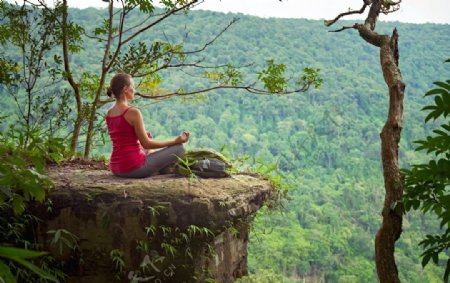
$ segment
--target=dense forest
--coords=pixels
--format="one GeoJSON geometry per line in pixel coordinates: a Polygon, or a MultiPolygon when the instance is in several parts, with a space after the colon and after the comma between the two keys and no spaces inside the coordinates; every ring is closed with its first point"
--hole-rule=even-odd
{"type": "MultiPolygon", "coordinates": [[[[257,162],[278,165],[279,172],[291,188],[281,210],[257,217],[253,224],[249,249],[249,268],[251,275],[243,282],[300,282],[304,279],[314,282],[377,282],[374,259],[373,241],[381,220],[380,214],[384,193],[380,159],[380,132],[386,118],[388,95],[380,70],[378,50],[364,43],[355,32],[329,33],[321,21],[293,19],[265,19],[237,14],[226,14],[202,11],[192,11],[172,18],[161,25],[159,31],[148,33],[135,41],[152,42],[161,38],[175,44],[183,42],[186,50],[198,48],[198,42],[208,42],[235,17],[240,19],[201,54],[209,64],[232,64],[248,66],[242,69],[250,78],[270,59],[286,65],[289,72],[296,73],[306,67],[319,68],[323,83],[321,87],[304,93],[285,95],[257,95],[241,91],[217,90],[195,96],[179,97],[161,101],[137,99],[136,104],[142,111],[147,130],[157,139],[172,137],[184,129],[192,132],[188,148],[205,147],[224,150],[228,155],[235,157],[248,155],[257,162]]],[[[434,81],[448,76],[450,71],[443,63],[450,53],[450,29],[448,25],[424,24],[406,24],[395,22],[382,22],[378,28],[389,34],[395,26],[399,31],[400,66],[406,85],[404,120],[400,150],[401,165],[405,167],[424,159],[423,155],[414,151],[413,141],[426,136],[433,124],[423,124],[425,114],[421,110],[429,101],[423,96],[434,81]]],[[[402,236],[397,245],[396,254],[402,282],[441,282],[443,268],[435,265],[422,269],[418,241],[427,233],[440,227],[436,220],[418,213],[410,213],[405,217],[402,236]]],[[[196,89],[204,87],[203,80],[185,71],[168,70],[161,72],[161,89],[196,89]]],[[[94,40],[84,41],[83,50],[71,58],[77,69],[95,72],[99,69],[101,43],[94,40]]],[[[2,131],[17,119],[16,101],[0,86],[2,115],[10,114],[1,124],[2,131]]],[[[71,11],[72,20],[88,29],[96,25],[95,19],[105,10],[91,9],[71,11]]],[[[104,132],[99,132],[95,139],[94,156],[107,159],[112,145],[104,132]]],[[[45,87],[44,96],[58,96],[67,85],[62,83],[45,87]]],[[[101,129],[108,104],[100,110],[98,121],[101,129]]],[[[17,50],[3,50],[13,60],[17,50]]],[[[137,23],[142,16],[135,14],[137,23]]]]}

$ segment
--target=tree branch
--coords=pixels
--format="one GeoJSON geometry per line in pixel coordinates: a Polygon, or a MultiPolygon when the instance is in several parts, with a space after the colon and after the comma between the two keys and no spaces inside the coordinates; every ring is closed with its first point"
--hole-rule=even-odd
{"type": "Polygon", "coordinates": [[[370,1],[366,0],[361,9],[359,10],[353,10],[343,13],[340,14],[335,18],[331,20],[325,20],[324,23],[327,27],[332,25],[336,22],[341,18],[349,15],[356,14],[360,14],[364,13],[365,10],[368,5],[371,5],[366,3],[370,3],[373,1],[370,1]]]}
{"type": "MultiPolygon", "coordinates": [[[[52,9],[48,7],[44,0],[38,0],[38,4],[31,2],[33,1],[28,0],[24,0],[24,4],[25,3],[31,4],[30,5],[38,8],[42,8],[48,12],[51,13],[53,13],[52,9]]],[[[61,24],[60,20],[57,18],[55,18],[56,22],[59,24],[61,24]]],[[[55,9],[59,6],[55,6],[55,8],[53,9],[55,9]]]]}
{"type": "MultiPolygon", "coordinates": [[[[380,12],[387,14],[395,12],[399,10],[402,0],[396,0],[398,1],[390,0],[363,0],[364,4],[360,10],[353,10],[340,14],[335,18],[331,20],[325,20],[324,23],[325,26],[330,26],[337,22],[341,18],[349,15],[356,14],[362,14],[367,6],[370,6],[369,14],[366,18],[365,23],[370,30],[375,30],[376,23],[378,19],[380,12]]],[[[339,29],[331,31],[329,32],[339,32],[348,29],[353,28],[357,28],[354,26],[352,27],[343,27],[339,29]]]]}
{"type": "Polygon", "coordinates": [[[376,24],[377,21],[381,10],[382,10],[384,0],[374,0],[371,2],[373,2],[371,6],[370,7],[369,13],[365,21],[365,25],[368,25],[371,31],[375,30],[376,24]]]}
{"type": "MultiPolygon", "coordinates": [[[[123,7],[123,11],[120,15],[119,30],[119,36],[118,45],[110,61],[106,67],[105,72],[108,72],[114,63],[120,52],[122,45],[122,41],[123,31],[125,19],[127,12],[124,7],[124,3],[122,2],[123,7]]],[[[112,15],[110,15],[110,25],[109,36],[108,36],[112,43],[113,38],[112,33],[112,15]]],[[[112,8],[112,3],[111,6],[112,8]]]]}
{"type": "Polygon", "coordinates": [[[111,98],[110,98],[106,100],[100,100],[100,99],[96,102],[96,106],[99,108],[106,104],[111,103],[115,101],[115,99],[111,98]]]}
{"type": "Polygon", "coordinates": [[[189,8],[190,7],[195,5],[199,0],[193,0],[191,1],[190,1],[184,5],[169,11],[165,15],[153,22],[142,28],[124,40],[120,43],[119,41],[119,44],[125,44],[133,39],[140,34],[151,28],[164,20],[173,14],[177,13],[178,12],[189,8]]]}
{"type": "Polygon", "coordinates": [[[381,35],[375,32],[371,29],[365,24],[355,24],[354,27],[358,30],[361,37],[367,42],[377,47],[381,47],[381,45],[385,42],[390,40],[389,36],[385,35],[381,35]]]}
{"type": "Polygon", "coordinates": [[[190,55],[203,52],[207,47],[211,45],[226,31],[235,23],[240,19],[235,18],[227,24],[219,33],[214,36],[214,38],[207,42],[200,48],[195,50],[177,52],[172,49],[170,49],[152,58],[148,58],[139,62],[135,63],[132,70],[127,72],[134,77],[141,77],[155,73],[163,69],[179,67],[187,67],[210,68],[214,68],[223,67],[227,65],[209,66],[204,66],[198,65],[205,60],[203,58],[199,59],[194,62],[190,63],[186,63],[186,57],[179,63],[174,65],[170,63],[175,55],[190,55]],[[167,56],[168,56],[166,63],[153,70],[141,73],[137,71],[145,64],[148,64],[149,61],[154,62],[159,60],[167,56]]]}
{"type": "Polygon", "coordinates": [[[107,39],[101,38],[96,36],[90,35],[86,33],[85,32],[85,36],[91,39],[97,40],[101,42],[107,42],[107,39]]]}
{"type": "MultiPolygon", "coordinates": [[[[150,15],[145,19],[139,23],[131,27],[130,27],[123,31],[125,33],[131,32],[132,30],[136,29],[141,26],[142,26],[150,19],[154,17],[159,17],[164,15],[164,13],[160,13],[162,14],[154,14],[150,15]]],[[[113,36],[114,39],[119,36],[117,35],[113,36]]]]}
{"type": "Polygon", "coordinates": [[[383,2],[383,6],[381,12],[385,14],[389,14],[397,11],[400,9],[400,5],[402,1],[402,0],[395,1],[391,0],[384,0],[383,2]]]}
{"type": "Polygon", "coordinates": [[[190,54],[199,53],[205,50],[208,46],[213,44],[217,39],[235,23],[240,19],[238,18],[233,18],[233,20],[232,21],[228,23],[228,25],[223,28],[222,31],[217,34],[213,39],[206,43],[204,45],[201,49],[190,51],[182,52],[176,54],[179,54],[187,55],[190,54]]]}
{"type": "Polygon", "coordinates": [[[333,30],[328,31],[330,32],[340,32],[344,30],[351,29],[355,29],[355,25],[353,26],[346,26],[339,28],[341,29],[333,30]]]}
{"type": "Polygon", "coordinates": [[[251,93],[257,94],[272,95],[286,95],[301,92],[306,92],[310,88],[311,84],[306,84],[301,88],[289,91],[285,91],[276,93],[254,87],[255,83],[245,86],[220,85],[199,90],[188,92],[184,92],[180,90],[171,93],[152,95],[154,94],[144,94],[137,92],[134,94],[143,98],[159,100],[162,99],[167,99],[174,96],[182,96],[193,95],[207,92],[218,89],[226,89],[245,90],[251,93]]]}
{"type": "Polygon", "coordinates": [[[79,89],[78,84],[74,81],[71,70],[70,65],[69,59],[68,34],[67,27],[68,19],[68,15],[67,11],[68,7],[67,4],[67,0],[63,0],[63,11],[62,32],[63,57],[65,75],[69,83],[73,89],[75,93],[77,104],[77,110],[80,114],[82,105],[81,98],[79,94],[79,89]]]}

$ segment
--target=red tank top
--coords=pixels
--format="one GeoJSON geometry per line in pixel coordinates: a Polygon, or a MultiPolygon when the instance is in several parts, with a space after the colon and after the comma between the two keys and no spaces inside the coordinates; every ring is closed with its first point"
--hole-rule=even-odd
{"type": "Polygon", "coordinates": [[[111,138],[113,147],[109,164],[110,170],[114,173],[126,173],[143,165],[145,161],[145,154],[141,147],[133,126],[124,118],[125,113],[132,107],[128,107],[121,115],[112,117],[106,116],[106,121],[110,137],[111,138]]]}

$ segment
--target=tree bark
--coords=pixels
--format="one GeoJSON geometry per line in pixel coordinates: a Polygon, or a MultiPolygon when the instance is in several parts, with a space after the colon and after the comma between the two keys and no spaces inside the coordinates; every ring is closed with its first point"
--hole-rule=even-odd
{"type": "Polygon", "coordinates": [[[76,118],[74,125],[71,142],[70,149],[72,153],[75,153],[78,141],[82,123],[82,101],[79,86],[74,80],[71,72],[69,58],[69,47],[68,38],[69,36],[67,27],[68,21],[68,11],[67,0],[63,0],[63,10],[62,33],[63,59],[64,63],[65,76],[72,88],[75,96],[77,109],[76,118]]]}
{"type": "MultiPolygon", "coordinates": [[[[402,220],[404,209],[402,200],[403,194],[403,187],[398,160],[398,147],[402,126],[403,104],[405,84],[403,83],[399,65],[398,36],[397,30],[394,29],[392,36],[379,34],[374,31],[380,12],[388,10],[383,0],[363,0],[364,4],[362,9],[339,14],[334,20],[324,22],[326,26],[330,26],[344,16],[356,13],[362,14],[366,6],[370,5],[370,10],[364,24],[355,24],[351,27],[344,27],[334,32],[338,32],[350,28],[358,30],[360,36],[367,42],[375,46],[380,48],[380,62],[384,79],[389,89],[389,106],[388,117],[380,135],[381,139],[381,153],[385,191],[385,198],[382,213],[382,223],[376,235],[375,242],[375,254],[377,273],[381,283],[396,283],[400,281],[394,255],[395,251],[395,243],[400,237],[402,230],[402,220]]],[[[397,6],[402,2],[398,0],[397,6]]]]}
{"type": "Polygon", "coordinates": [[[97,110],[96,101],[95,101],[91,104],[91,108],[89,110],[88,125],[88,129],[86,137],[85,149],[84,154],[84,159],[89,159],[91,149],[91,145],[93,140],[93,135],[94,131],[95,121],[97,110]]]}
{"type": "Polygon", "coordinates": [[[404,208],[402,200],[403,194],[403,187],[398,160],[398,145],[400,141],[400,136],[402,128],[403,106],[404,93],[405,85],[403,81],[399,67],[398,32],[394,29],[392,36],[380,35],[374,31],[376,23],[379,13],[382,8],[382,1],[378,0],[374,0],[371,7],[368,17],[364,24],[355,24],[354,27],[358,30],[361,37],[369,43],[380,48],[380,62],[384,79],[389,89],[389,106],[388,117],[380,135],[381,141],[381,153],[385,191],[385,198],[382,213],[382,223],[376,235],[375,242],[375,256],[377,273],[381,283],[395,283],[400,282],[397,266],[395,260],[395,243],[400,237],[402,230],[402,220],[404,208]]]}
{"type": "MultiPolygon", "coordinates": [[[[113,62],[108,63],[108,56],[109,58],[112,43],[113,29],[113,1],[110,1],[108,11],[109,15],[108,24],[108,37],[102,62],[102,72],[97,92],[89,110],[88,130],[86,138],[85,147],[84,158],[89,159],[93,137],[95,124],[95,120],[97,112],[98,107],[100,102],[100,97],[103,91],[104,86],[106,78],[106,75],[111,67],[113,62]]],[[[115,53],[115,57],[119,53],[121,45],[121,40],[123,28],[123,13],[121,16],[119,35],[119,43],[115,53]]]]}
{"type": "Polygon", "coordinates": [[[385,199],[382,214],[383,220],[375,239],[375,254],[377,271],[380,282],[385,283],[400,282],[394,255],[396,240],[400,237],[402,230],[403,205],[402,201],[403,191],[403,184],[401,178],[398,160],[398,147],[402,126],[403,104],[405,84],[403,83],[401,74],[398,65],[398,36],[396,28],[392,36],[389,41],[383,41],[380,48],[380,60],[384,78],[389,90],[389,110],[387,119],[380,135],[381,139],[381,152],[385,190],[385,199]]]}

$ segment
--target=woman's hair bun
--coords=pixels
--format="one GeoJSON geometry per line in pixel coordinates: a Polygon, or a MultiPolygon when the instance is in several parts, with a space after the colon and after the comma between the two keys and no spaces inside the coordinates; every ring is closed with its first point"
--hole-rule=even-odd
{"type": "Polygon", "coordinates": [[[111,96],[112,98],[113,94],[111,86],[108,86],[107,90],[107,94],[110,98],[111,96]]]}

